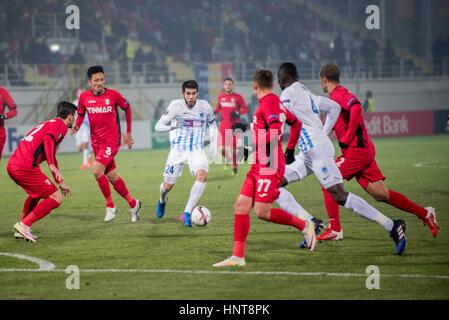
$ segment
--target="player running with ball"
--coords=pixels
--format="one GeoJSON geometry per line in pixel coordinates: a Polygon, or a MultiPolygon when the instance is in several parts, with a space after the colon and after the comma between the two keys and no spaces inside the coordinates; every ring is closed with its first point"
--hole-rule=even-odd
{"type": "Polygon", "coordinates": [[[181,175],[185,164],[187,161],[191,174],[197,179],[191,189],[190,195],[185,208],[179,219],[186,227],[192,227],[191,218],[192,211],[203,193],[205,189],[208,175],[209,162],[204,151],[205,132],[207,127],[209,128],[210,138],[210,158],[213,159],[217,156],[217,143],[218,131],[213,110],[209,102],[198,98],[198,83],[193,80],[187,80],[182,85],[182,91],[183,99],[172,100],[166,111],[156,124],[155,129],[161,132],[166,131],[170,131],[170,150],[164,171],[164,180],[160,186],[160,198],[157,205],[156,214],[157,218],[162,218],[165,214],[165,208],[167,201],[167,196],[171,189],[175,186],[177,180],[181,175]]]}

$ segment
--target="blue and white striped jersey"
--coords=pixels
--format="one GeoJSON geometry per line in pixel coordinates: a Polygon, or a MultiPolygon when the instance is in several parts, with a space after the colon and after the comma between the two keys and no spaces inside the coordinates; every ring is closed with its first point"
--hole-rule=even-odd
{"type": "Polygon", "coordinates": [[[156,125],[156,130],[161,131],[166,131],[170,130],[170,148],[179,151],[187,151],[204,150],[204,144],[206,128],[212,124],[215,124],[215,118],[213,110],[210,104],[204,100],[198,99],[195,105],[191,108],[187,106],[184,99],[172,100],[166,110],[166,111],[156,125]]]}
{"type": "Polygon", "coordinates": [[[325,141],[329,140],[328,136],[331,132],[338,118],[341,109],[337,103],[325,97],[315,95],[306,87],[299,82],[296,82],[284,89],[281,95],[281,100],[284,106],[298,118],[302,123],[302,128],[300,137],[298,141],[298,146],[301,152],[306,152],[325,141]],[[324,126],[320,117],[320,112],[328,112],[324,126]]]}

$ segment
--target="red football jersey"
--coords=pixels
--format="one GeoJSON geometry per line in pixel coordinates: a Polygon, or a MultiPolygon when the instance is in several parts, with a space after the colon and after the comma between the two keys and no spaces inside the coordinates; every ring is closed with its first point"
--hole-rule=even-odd
{"type": "MultiPolygon", "coordinates": [[[[120,122],[117,106],[125,111],[130,108],[130,105],[126,99],[117,91],[110,89],[105,89],[104,93],[98,96],[93,94],[91,90],[85,91],[80,95],[78,105],[78,118],[76,124],[77,128],[81,126],[82,120],[87,115],[89,120],[92,144],[110,144],[120,146],[121,133],[120,122]]],[[[130,131],[130,127],[128,127],[128,131],[130,131]]]]}
{"type": "MultiPolygon", "coordinates": [[[[347,143],[349,147],[360,147],[367,148],[372,151],[375,152],[375,147],[369,136],[362,116],[360,111],[359,119],[353,129],[349,127],[351,108],[357,106],[361,108],[361,104],[355,95],[354,95],[347,89],[341,86],[337,86],[330,94],[330,98],[338,103],[341,107],[341,112],[337,121],[334,127],[335,132],[338,140],[347,143]],[[348,136],[352,134],[350,130],[354,131],[352,137],[348,136]]],[[[345,152],[345,149],[341,150],[345,152]]]]}
{"type": "Polygon", "coordinates": [[[240,94],[234,93],[229,94],[222,92],[218,97],[217,107],[216,108],[215,113],[221,113],[220,127],[226,129],[230,129],[234,123],[238,123],[239,121],[237,117],[235,118],[232,117],[232,112],[237,112],[241,115],[248,113],[248,108],[243,98],[240,94]]]}
{"type": "Polygon", "coordinates": [[[64,138],[68,130],[66,125],[63,120],[59,118],[55,118],[44,122],[36,126],[31,130],[27,134],[19,144],[17,148],[9,160],[9,164],[13,164],[21,167],[32,168],[39,166],[39,164],[46,160],[46,155],[44,149],[44,139],[47,135],[51,136],[55,145],[54,149],[56,153],[56,146],[60,144],[64,138]]]}
{"type": "MultiPolygon", "coordinates": [[[[1,87],[0,88],[0,114],[4,114],[7,118],[11,118],[15,116],[17,114],[16,105],[13,99],[5,88],[1,87]],[[6,107],[10,110],[5,115],[6,107]]],[[[4,126],[4,121],[0,119],[0,127],[4,126]]]]}
{"type": "Polygon", "coordinates": [[[268,158],[271,148],[270,143],[270,130],[275,130],[278,137],[277,142],[277,148],[275,157],[277,157],[278,171],[283,175],[285,171],[285,158],[282,147],[282,143],[283,127],[286,122],[293,123],[298,119],[283,106],[279,97],[272,93],[262,97],[259,101],[259,105],[254,114],[253,127],[254,140],[256,144],[256,158],[255,165],[261,166],[266,166],[267,158],[263,159],[259,159],[259,156],[264,155],[261,149],[262,154],[259,153],[260,148],[266,148],[266,155],[268,158]],[[279,123],[280,125],[277,129],[269,126],[275,123],[279,123]]]}

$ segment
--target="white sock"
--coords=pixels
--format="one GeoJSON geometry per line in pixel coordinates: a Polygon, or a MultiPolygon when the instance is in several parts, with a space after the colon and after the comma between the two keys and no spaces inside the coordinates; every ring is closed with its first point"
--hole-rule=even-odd
{"type": "Polygon", "coordinates": [[[89,156],[90,156],[89,151],[88,149],[84,149],[83,152],[83,164],[86,165],[88,164],[89,156]]]}
{"type": "Polygon", "coordinates": [[[279,206],[285,211],[299,218],[304,220],[311,221],[314,217],[308,213],[296,200],[292,194],[284,188],[279,188],[280,194],[277,200],[276,201],[279,206]]]}
{"type": "Polygon", "coordinates": [[[167,199],[167,195],[169,191],[166,191],[164,188],[164,182],[162,182],[160,186],[160,203],[166,203],[167,199]]]}
{"type": "Polygon", "coordinates": [[[362,217],[367,219],[378,223],[384,227],[388,231],[392,231],[394,223],[393,220],[387,217],[370,205],[363,199],[349,192],[346,202],[344,206],[349,209],[353,211],[362,217]]]}
{"type": "Polygon", "coordinates": [[[184,212],[188,212],[191,213],[204,191],[206,186],[206,182],[195,181],[194,185],[192,186],[188,202],[184,211],[184,212]]]}

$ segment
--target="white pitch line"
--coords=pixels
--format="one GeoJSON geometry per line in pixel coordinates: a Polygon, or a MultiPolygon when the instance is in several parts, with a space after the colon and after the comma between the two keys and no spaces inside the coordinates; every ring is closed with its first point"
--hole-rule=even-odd
{"type": "Polygon", "coordinates": [[[0,255],[16,258],[22,260],[26,260],[34,263],[38,265],[39,269],[36,270],[38,271],[49,271],[54,270],[56,266],[52,263],[46,260],[25,255],[14,253],[6,253],[0,252],[0,255]]]}
{"type": "MultiPolygon", "coordinates": [[[[277,271],[227,271],[195,270],[160,269],[79,269],[80,273],[158,273],[187,274],[225,275],[244,276],[307,276],[344,277],[367,277],[369,274],[359,273],[338,273],[316,272],[299,272],[277,271]]],[[[380,277],[397,278],[433,279],[449,279],[449,275],[436,275],[414,274],[381,274],[380,277]]],[[[66,273],[65,269],[42,270],[38,269],[15,269],[11,268],[9,269],[0,269],[0,272],[59,272],[66,273]]]]}
{"type": "Polygon", "coordinates": [[[434,161],[432,162],[424,162],[413,164],[413,167],[422,168],[428,168],[426,167],[433,168],[449,168],[447,165],[438,165],[439,162],[438,161],[434,161]]]}

